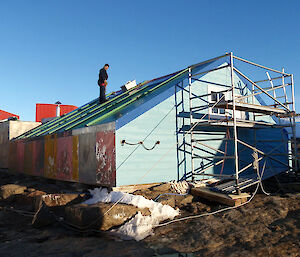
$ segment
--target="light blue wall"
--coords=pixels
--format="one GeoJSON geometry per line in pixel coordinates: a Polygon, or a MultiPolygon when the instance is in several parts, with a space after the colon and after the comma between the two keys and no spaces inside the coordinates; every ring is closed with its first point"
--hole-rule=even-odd
{"type": "MultiPolygon", "coordinates": [[[[116,148],[117,186],[124,185],[147,183],[177,180],[176,127],[176,115],[174,106],[175,102],[175,84],[166,90],[144,102],[140,103],[138,107],[122,115],[116,122],[116,148]],[[130,143],[137,143],[143,140],[157,125],[157,127],[152,133],[144,142],[145,146],[152,147],[157,140],[161,142],[153,150],[149,151],[140,146],[134,151],[137,146],[121,145],[121,141],[125,140],[130,143]]],[[[200,79],[231,86],[230,69],[226,68],[203,75],[200,79]]],[[[226,160],[224,165],[220,165],[205,171],[208,173],[217,173],[232,174],[234,171],[234,160],[226,160]]],[[[218,140],[216,141],[205,142],[210,146],[223,151],[226,149],[227,155],[233,155],[233,145],[232,141],[218,140]]],[[[281,130],[264,129],[258,130],[256,134],[257,140],[271,139],[275,137],[281,137],[281,130]]],[[[253,151],[249,149],[239,146],[240,168],[253,161],[251,155],[253,151]]],[[[253,129],[239,129],[238,132],[240,139],[253,145],[254,133],[253,129]]],[[[208,93],[209,84],[202,82],[196,81],[192,83],[193,91],[199,95],[208,93]]],[[[218,134],[209,136],[203,135],[198,135],[196,139],[226,137],[226,129],[220,129],[208,128],[208,131],[218,130],[218,134]]],[[[277,144],[271,143],[261,143],[257,145],[259,149],[266,152],[270,151],[277,144]]],[[[276,166],[272,170],[273,174],[286,168],[275,162],[269,161],[270,166],[276,166]]],[[[245,86],[244,81],[235,74],[234,79],[236,85],[245,86]]],[[[185,111],[188,112],[188,94],[184,92],[185,106],[185,111]]],[[[199,146],[204,150],[208,150],[216,155],[220,155],[215,151],[204,146],[199,146]]],[[[271,117],[260,117],[260,120],[275,122],[271,117]]],[[[278,151],[284,154],[287,150],[284,144],[278,151]]],[[[287,163],[287,156],[276,156],[282,161],[287,163]]],[[[199,167],[202,160],[198,158],[195,162],[195,167],[199,167]]],[[[191,159],[187,159],[187,170],[190,170],[191,159]]],[[[194,100],[194,104],[202,104],[205,102],[198,100],[194,100]]],[[[218,86],[214,86],[223,91],[226,87],[218,86]]],[[[249,89],[245,89],[244,93],[250,94],[249,89]]],[[[176,97],[181,98],[181,92],[178,92],[176,97]]],[[[199,114],[206,114],[206,111],[200,111],[199,114]]],[[[259,105],[259,101],[255,99],[254,103],[259,105]]],[[[190,140],[189,136],[186,136],[186,141],[190,140]]],[[[232,128],[229,131],[232,138],[232,128]]],[[[187,86],[187,79],[183,84],[187,86]]],[[[235,93],[240,94],[237,88],[235,93]]],[[[204,159],[203,164],[208,163],[204,159]]],[[[249,170],[248,174],[254,171],[249,170]]],[[[253,102],[250,98],[249,103],[253,102]]]]}
{"type": "MultiPolygon", "coordinates": [[[[117,186],[124,185],[137,184],[175,180],[177,176],[176,143],[175,130],[175,120],[174,95],[173,95],[153,108],[142,114],[137,118],[133,120],[129,123],[123,126],[116,131],[116,150],[117,186]],[[124,161],[137,146],[121,145],[121,141],[125,140],[130,143],[136,143],[143,140],[161,120],[160,124],[148,138],[144,142],[145,146],[149,148],[153,146],[157,140],[161,142],[151,151],[145,150],[141,145],[124,163],[124,161]],[[152,166],[163,157],[163,158],[156,167],[152,166]],[[163,120],[162,120],[165,116],[167,117],[163,120]]],[[[156,98],[160,98],[162,96],[156,96],[156,98]]],[[[175,90],[172,88],[168,90],[175,90]]],[[[152,99],[155,101],[158,99],[152,99]]]]}

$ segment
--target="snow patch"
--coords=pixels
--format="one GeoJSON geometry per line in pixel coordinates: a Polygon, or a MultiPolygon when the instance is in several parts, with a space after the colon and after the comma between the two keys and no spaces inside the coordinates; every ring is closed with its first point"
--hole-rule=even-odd
{"type": "Polygon", "coordinates": [[[139,208],[148,208],[152,214],[149,216],[143,216],[141,212],[139,212],[129,221],[119,228],[113,231],[121,235],[125,239],[134,239],[138,241],[143,239],[148,236],[153,234],[153,227],[158,224],[162,221],[168,219],[172,219],[179,215],[179,209],[176,210],[170,206],[155,202],[153,200],[149,200],[144,197],[140,195],[133,195],[128,193],[118,192],[111,191],[109,194],[106,188],[96,188],[92,190],[89,190],[92,196],[93,197],[84,202],[86,204],[94,204],[99,202],[108,203],[114,203],[116,202],[133,205],[139,208]]]}

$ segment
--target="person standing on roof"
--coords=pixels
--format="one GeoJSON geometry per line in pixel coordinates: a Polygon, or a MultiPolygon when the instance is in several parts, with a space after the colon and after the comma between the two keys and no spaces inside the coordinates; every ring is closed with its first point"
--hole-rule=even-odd
{"type": "Polygon", "coordinates": [[[101,70],[100,68],[99,75],[98,84],[100,88],[100,92],[99,103],[102,104],[102,103],[106,102],[106,87],[108,83],[107,82],[108,77],[107,73],[108,67],[109,69],[109,64],[105,64],[103,68],[101,70]]]}

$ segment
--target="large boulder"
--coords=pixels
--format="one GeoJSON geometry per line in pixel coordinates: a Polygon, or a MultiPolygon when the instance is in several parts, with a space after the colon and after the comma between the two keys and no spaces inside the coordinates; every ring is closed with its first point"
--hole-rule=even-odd
{"type": "Polygon", "coordinates": [[[182,196],[179,196],[176,202],[176,205],[180,207],[187,205],[192,203],[194,199],[194,196],[189,194],[190,195],[183,196],[181,200],[180,197],[182,196]]]}
{"type": "Polygon", "coordinates": [[[48,194],[40,195],[37,199],[35,205],[36,208],[34,209],[38,209],[42,202],[47,206],[49,207],[62,206],[69,204],[79,203],[85,200],[86,198],[85,194],[74,194],[68,193],[70,194],[48,194]]]}
{"type": "Polygon", "coordinates": [[[171,191],[171,184],[169,183],[162,183],[158,185],[156,185],[150,188],[151,191],[163,192],[167,192],[171,191]]]}
{"type": "Polygon", "coordinates": [[[0,188],[0,199],[7,199],[12,196],[18,194],[23,194],[26,189],[27,189],[26,186],[22,186],[14,184],[8,184],[6,185],[2,185],[0,188]]]}
{"type": "Polygon", "coordinates": [[[40,196],[47,194],[43,191],[37,190],[32,190],[32,188],[28,188],[25,193],[14,195],[13,197],[13,201],[20,205],[22,205],[24,208],[26,205],[26,209],[31,210],[29,211],[37,210],[39,206],[36,206],[36,202],[42,197],[40,196]]]}
{"type": "Polygon", "coordinates": [[[44,194],[42,195],[38,195],[35,204],[36,210],[37,210],[32,221],[32,225],[37,228],[43,227],[51,224],[55,222],[58,217],[63,217],[65,212],[64,210],[66,206],[73,203],[77,203],[81,202],[86,199],[85,194],[44,194]]]}
{"type": "Polygon", "coordinates": [[[193,198],[195,198],[191,195],[181,195],[167,194],[163,194],[155,201],[159,202],[164,205],[169,205],[174,208],[177,207],[181,208],[184,206],[189,204],[193,202],[193,198]]]}
{"type": "Polygon", "coordinates": [[[174,208],[175,208],[176,204],[175,197],[173,195],[169,195],[165,194],[166,195],[161,195],[156,201],[164,205],[168,205],[174,208]]]}
{"type": "Polygon", "coordinates": [[[90,205],[84,204],[80,204],[67,206],[65,209],[65,217],[67,221],[80,229],[95,229],[105,231],[117,226],[121,225],[134,216],[139,211],[141,211],[143,215],[149,215],[150,213],[148,209],[140,209],[137,207],[131,205],[121,204],[117,204],[112,209],[113,203],[98,203],[90,205]]]}

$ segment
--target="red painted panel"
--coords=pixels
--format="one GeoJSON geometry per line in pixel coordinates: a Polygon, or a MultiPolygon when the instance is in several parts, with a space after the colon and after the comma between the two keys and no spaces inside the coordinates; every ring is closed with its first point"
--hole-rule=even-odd
{"type": "Polygon", "coordinates": [[[17,140],[17,163],[18,161],[17,167],[17,171],[20,172],[24,172],[24,157],[25,143],[23,141],[19,140],[18,142],[17,140]]]}
{"type": "Polygon", "coordinates": [[[19,120],[20,117],[18,115],[14,114],[1,110],[0,111],[0,120],[6,119],[12,117],[17,117],[19,120]]]}
{"type": "Polygon", "coordinates": [[[114,131],[108,131],[104,132],[98,132],[96,135],[96,165],[97,169],[96,178],[96,183],[103,185],[115,186],[116,177],[116,173],[115,146],[115,135],[114,131]]]}
{"type": "MultiPolygon", "coordinates": [[[[43,104],[37,103],[36,106],[36,120],[37,122],[41,122],[42,119],[45,118],[55,117],[56,115],[56,109],[57,105],[55,104],[43,104]]],[[[78,107],[71,105],[60,105],[60,115],[62,115],[70,112],[78,108],[78,107]]]]}
{"type": "Polygon", "coordinates": [[[57,135],[55,134],[53,135],[48,135],[44,136],[44,177],[50,178],[54,178],[53,179],[57,177],[56,160],[56,151],[57,139],[57,135]]]}
{"type": "Polygon", "coordinates": [[[18,141],[10,141],[9,146],[9,170],[14,172],[18,172],[18,168],[17,153],[17,145],[18,141]]]}
{"type": "Polygon", "coordinates": [[[78,108],[78,107],[71,105],[60,105],[60,115],[62,115],[70,112],[78,108]]]}
{"type": "Polygon", "coordinates": [[[23,170],[24,168],[24,173],[28,174],[32,174],[33,172],[34,165],[33,164],[33,149],[34,141],[28,141],[24,143],[24,163],[23,170]]]}
{"type": "Polygon", "coordinates": [[[40,123],[43,118],[55,117],[56,115],[56,105],[50,104],[36,104],[36,121],[40,123]]]}
{"type": "Polygon", "coordinates": [[[72,166],[72,162],[73,140],[72,136],[70,137],[61,137],[57,138],[56,162],[57,166],[57,177],[58,179],[67,180],[72,180],[73,171],[72,166]]]}

